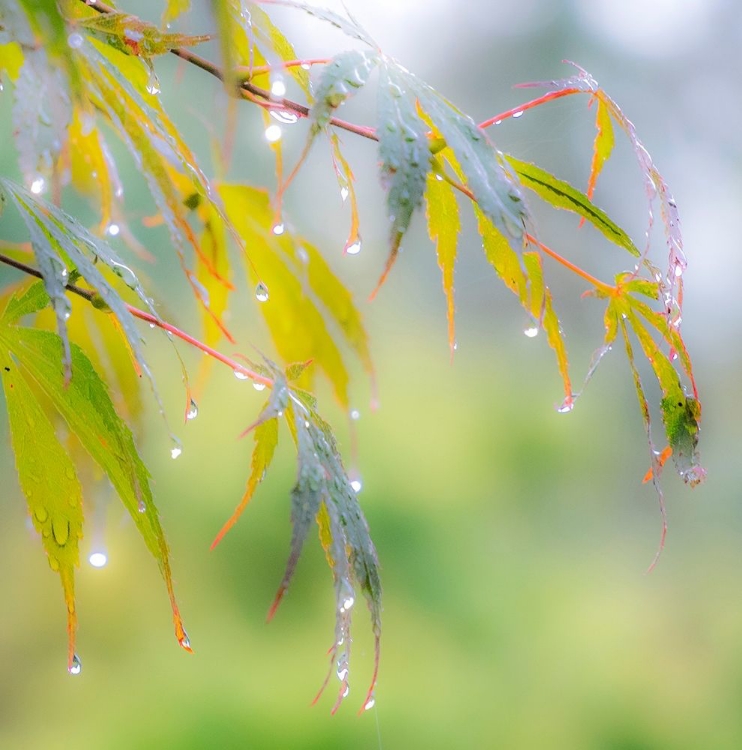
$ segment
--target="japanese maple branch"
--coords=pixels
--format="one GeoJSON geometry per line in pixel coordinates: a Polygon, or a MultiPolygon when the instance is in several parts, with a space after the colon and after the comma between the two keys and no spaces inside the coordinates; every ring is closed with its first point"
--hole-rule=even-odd
{"type": "MultiPolygon", "coordinates": [[[[188,344],[193,346],[229,367],[234,371],[244,375],[255,382],[272,388],[274,384],[272,379],[264,376],[248,368],[197,339],[184,331],[152,314],[126,303],[126,308],[131,315],[170,333],[188,344]]],[[[43,280],[43,276],[37,269],[31,266],[0,253],[0,262],[12,267],[29,275],[43,280]]],[[[66,289],[92,303],[96,293],[71,283],[66,285],[66,289]]]]}
{"type": "MultiPolygon", "coordinates": [[[[277,106],[292,111],[298,115],[305,118],[309,116],[309,108],[290,99],[274,97],[270,92],[247,81],[239,81],[239,90],[266,103],[260,106],[277,106]]],[[[172,54],[203,70],[223,82],[225,81],[225,74],[222,68],[187,49],[177,47],[170,50],[172,54]]],[[[354,124],[338,118],[331,118],[329,123],[336,127],[372,140],[378,140],[374,129],[369,127],[354,124]]],[[[114,13],[116,9],[96,0],[81,0],[82,3],[102,14],[114,13]]]]}

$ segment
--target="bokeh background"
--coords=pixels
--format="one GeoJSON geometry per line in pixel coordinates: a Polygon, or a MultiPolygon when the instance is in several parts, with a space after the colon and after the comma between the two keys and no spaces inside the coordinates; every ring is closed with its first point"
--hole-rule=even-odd
{"type": "MultiPolygon", "coordinates": [[[[93,490],[84,553],[105,548],[110,562],[100,570],[83,561],[78,580],[79,649],[84,671],[74,679],[66,673],[64,615],[59,586],[27,524],[0,404],[0,748],[613,748],[742,748],[742,509],[739,486],[741,397],[739,208],[742,198],[740,66],[742,5],[731,0],[375,0],[346,0],[382,48],[481,120],[530,98],[513,83],[570,75],[565,57],[590,70],[628,114],[672,189],[680,208],[689,262],[683,328],[695,365],[704,406],[701,450],[709,479],[692,492],[668,471],[664,477],[671,531],[657,569],[645,575],[659,542],[660,518],[654,491],[640,483],[649,458],[628,367],[620,350],[609,355],[570,415],[555,412],[562,395],[553,357],[543,337],[525,338],[523,313],[484,260],[470,221],[462,239],[457,277],[459,351],[449,363],[444,304],[434,253],[419,218],[387,285],[373,304],[364,302],[384,263],[386,231],[374,143],[342,137],[358,179],[364,244],[359,256],[341,256],[349,221],[324,146],[317,146],[287,199],[287,221],[321,248],[356,295],[369,327],[378,374],[381,408],[370,412],[368,383],[356,380],[358,459],[348,459],[363,481],[361,497],[382,562],[385,597],[382,667],[375,709],[357,717],[370,673],[372,643],[363,605],[357,605],[350,699],[332,718],[332,687],[317,706],[308,705],[325,676],[333,619],[333,588],[318,543],[308,544],[289,594],[271,625],[264,618],[283,571],[290,537],[288,495],[295,472],[287,440],[278,462],[239,524],[213,553],[208,545],[239,499],[248,470],[250,444],[235,440],[262,403],[252,388],[217,366],[199,401],[199,418],[180,428],[184,455],[172,462],[168,435],[150,408],[141,441],[173,553],[177,589],[195,654],[185,655],[172,636],[168,603],[157,570],[114,497],[102,486],[93,490]]],[[[574,96],[505,122],[490,134],[499,146],[584,187],[589,169],[594,120],[584,98],[574,96]]],[[[211,134],[223,132],[225,101],[214,80],[172,59],[156,62],[166,106],[208,167],[211,134]]],[[[154,267],[137,263],[168,315],[187,329],[198,326],[194,306],[163,235],[139,225],[154,209],[128,156],[118,148],[128,219],[158,260],[154,267]]],[[[584,284],[547,261],[547,272],[567,336],[575,382],[580,382],[601,336],[601,303],[580,297],[584,284]]],[[[631,266],[629,258],[568,216],[532,204],[544,240],[603,279],[631,266]]],[[[595,200],[638,239],[648,220],[641,175],[621,136],[595,200]]],[[[275,180],[259,116],[244,104],[228,177],[263,186],[275,180]]],[[[303,14],[280,9],[274,15],[304,57],[324,56],[351,46],[350,41],[303,14]]],[[[171,418],[179,422],[184,394],[178,364],[168,344],[152,337],[149,346],[171,418]]],[[[243,353],[270,347],[253,306],[242,303],[229,320],[243,353]]],[[[0,96],[3,174],[14,168],[9,119],[10,86],[0,96]]],[[[375,97],[366,91],[343,112],[348,119],[371,123],[375,97]]],[[[347,424],[320,386],[324,406],[350,457],[347,424]]],[[[302,149],[305,125],[284,128],[288,161],[302,149]]],[[[121,5],[154,20],[161,6],[140,1],[121,5]]],[[[180,27],[199,32],[208,22],[199,8],[180,27]]],[[[197,369],[200,357],[180,347],[189,368],[197,369]]],[[[657,258],[664,257],[660,232],[655,235],[657,258]]],[[[2,282],[19,278],[2,267],[2,282]]]]}

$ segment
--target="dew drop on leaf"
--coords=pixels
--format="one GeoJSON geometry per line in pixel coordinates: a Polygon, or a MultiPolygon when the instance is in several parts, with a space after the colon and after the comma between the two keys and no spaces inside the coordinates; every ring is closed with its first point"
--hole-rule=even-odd
{"type": "Polygon", "coordinates": [[[266,387],[267,386],[263,383],[257,382],[253,382],[253,388],[257,391],[263,391],[266,387]]]}
{"type": "Polygon", "coordinates": [[[521,117],[524,113],[524,110],[520,110],[520,111],[513,113],[512,116],[514,119],[517,118],[521,117]]]}
{"type": "Polygon", "coordinates": [[[247,376],[244,372],[235,369],[234,371],[234,375],[236,379],[241,380],[247,380],[248,378],[248,374],[247,376]]]}
{"type": "Polygon", "coordinates": [[[344,202],[346,201],[349,195],[349,189],[345,187],[342,187],[340,191],[341,200],[344,202]]]}
{"type": "Polygon", "coordinates": [[[557,409],[557,413],[568,413],[572,411],[574,407],[574,401],[572,397],[567,397],[557,409]]]}
{"type": "Polygon", "coordinates": [[[269,294],[267,286],[263,282],[259,282],[256,288],[255,294],[256,298],[259,302],[266,302],[269,298],[269,294]]]}
{"type": "Polygon", "coordinates": [[[340,681],[344,681],[348,675],[349,670],[348,669],[347,662],[343,660],[339,660],[338,665],[337,672],[337,676],[340,681]]]}
{"type": "Polygon", "coordinates": [[[271,117],[280,123],[289,125],[294,124],[298,121],[299,117],[297,114],[289,110],[281,109],[272,109],[269,113],[271,117]]]}
{"type": "Polygon", "coordinates": [[[532,338],[538,336],[539,330],[538,326],[534,325],[530,325],[524,329],[524,333],[527,337],[532,338]]]}
{"type": "Polygon", "coordinates": [[[281,139],[282,135],[282,131],[280,126],[274,124],[267,127],[264,132],[264,136],[269,143],[273,143],[277,142],[281,139]]]}
{"type": "Polygon", "coordinates": [[[179,640],[179,645],[187,651],[191,651],[191,646],[189,638],[187,634],[183,630],[183,636],[179,640]]]}
{"type": "Polygon", "coordinates": [[[302,63],[300,67],[304,70],[309,70],[311,69],[311,65],[308,63],[302,63]]]}
{"type": "Polygon", "coordinates": [[[108,560],[106,553],[101,551],[97,551],[90,554],[88,560],[91,566],[95,568],[102,568],[107,564],[108,560]]]}
{"type": "Polygon", "coordinates": [[[67,41],[70,48],[74,49],[78,49],[82,46],[83,42],[83,38],[81,34],[77,32],[72,32],[68,37],[67,41]]]}
{"type": "Polygon", "coordinates": [[[79,675],[82,669],[82,665],[80,660],[77,654],[74,654],[72,662],[68,669],[69,674],[74,675],[79,675]]]}
{"type": "Polygon", "coordinates": [[[363,707],[363,711],[367,711],[373,708],[375,704],[375,698],[373,694],[372,694],[366,701],[363,707]]]}
{"type": "Polygon", "coordinates": [[[281,222],[279,222],[274,225],[271,230],[274,235],[279,236],[283,234],[285,230],[285,225],[281,222]]]}
{"type": "Polygon", "coordinates": [[[186,413],[186,419],[191,420],[195,419],[198,415],[199,411],[198,412],[198,407],[195,401],[191,398],[188,410],[186,413]]]}
{"type": "Polygon", "coordinates": [[[141,513],[145,513],[147,508],[146,505],[145,501],[141,498],[138,502],[138,512],[141,513]]]}
{"type": "Polygon", "coordinates": [[[33,194],[38,195],[45,191],[46,183],[45,179],[41,176],[36,176],[32,181],[30,186],[30,190],[33,194]]]}
{"type": "Polygon", "coordinates": [[[344,250],[346,254],[351,255],[355,255],[360,253],[361,249],[361,241],[359,237],[356,240],[346,245],[344,250]]]}
{"type": "Polygon", "coordinates": [[[146,85],[146,89],[148,93],[153,95],[157,95],[161,92],[159,80],[153,68],[150,72],[148,80],[146,85]]]}
{"type": "Polygon", "coordinates": [[[361,491],[363,484],[362,486],[362,481],[359,479],[355,479],[350,482],[350,484],[353,490],[357,493],[361,491]]]}
{"type": "Polygon", "coordinates": [[[174,460],[178,458],[182,453],[182,448],[179,446],[175,446],[171,449],[170,454],[172,459],[174,460]]]}

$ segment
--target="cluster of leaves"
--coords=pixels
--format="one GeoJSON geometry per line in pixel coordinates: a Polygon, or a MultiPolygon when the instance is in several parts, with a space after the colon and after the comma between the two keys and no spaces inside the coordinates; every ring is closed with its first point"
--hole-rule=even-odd
{"type": "MultiPolygon", "coordinates": [[[[676,205],[629,120],[587,73],[546,85],[553,90],[499,119],[561,96],[586,93],[597,106],[597,133],[586,194],[540,168],[497,150],[484,131],[494,120],[478,124],[383,52],[356,20],[293,0],[264,0],[306,11],[346,33],[360,46],[321,63],[315,82],[287,39],[258,4],[219,0],[212,3],[221,67],[187,49],[214,37],[175,34],[96,2],[19,0],[0,9],[0,72],[14,87],[13,117],[20,171],[27,188],[6,177],[0,178],[0,198],[14,205],[27,227],[30,247],[2,244],[0,260],[36,275],[43,281],[9,290],[0,322],[0,365],[21,486],[53,569],[60,573],[68,611],[69,669],[80,671],[75,651],[74,572],[83,525],[82,492],[77,468],[87,454],[109,478],[162,570],[171,601],[179,643],[190,649],[173,593],[168,552],[144,468],[125,420],[140,413],[136,374],[147,374],[158,401],[136,317],[196,346],[272,392],[253,426],[254,446],[245,496],[215,541],[215,545],[242,513],[270,466],[283,419],[297,451],[298,475],[291,497],[292,540],[289,561],[270,615],[288,587],[313,520],[334,576],[336,596],[336,627],[330,666],[341,677],[336,709],[348,691],[351,611],[357,587],[368,600],[379,661],[381,592],[376,551],[332,432],[310,391],[317,372],[326,377],[341,408],[350,410],[348,355],[356,357],[373,383],[374,374],[367,336],[354,300],[317,249],[285,227],[280,202],[316,138],[328,133],[341,194],[350,199],[352,217],[346,252],[357,252],[361,242],[353,172],[342,151],[337,127],[378,141],[381,183],[387,195],[390,252],[374,296],[390,272],[413,217],[425,207],[429,233],[435,245],[447,301],[450,345],[454,350],[454,273],[460,227],[459,200],[472,203],[486,258],[553,348],[564,387],[563,411],[570,411],[575,399],[564,338],[542,267],[546,255],[582,276],[593,295],[606,300],[605,339],[588,372],[589,376],[620,334],[624,340],[649,439],[653,480],[662,501],[659,479],[663,462],[671,454],[682,477],[693,485],[703,478],[696,451],[700,410],[689,357],[679,331],[684,260],[676,205]],[[296,168],[284,180],[280,142],[273,138],[279,185],[275,195],[247,185],[209,180],[161,104],[152,58],[171,52],[221,79],[232,105],[243,98],[260,106],[266,122],[307,120],[307,144],[296,168]],[[202,312],[203,335],[197,340],[161,319],[135,273],[106,239],[117,235],[135,255],[147,256],[124,219],[124,195],[106,139],[120,138],[146,180],[160,221],[168,228],[173,249],[202,312]],[[670,253],[665,273],[591,200],[598,175],[614,148],[613,121],[628,134],[643,172],[650,204],[658,197],[670,253]],[[635,266],[610,285],[597,280],[537,239],[527,205],[527,190],[554,207],[573,212],[630,255],[635,266]],[[223,320],[234,288],[235,258],[242,264],[279,356],[288,365],[237,363],[215,350],[222,340],[234,341],[223,320]],[[634,357],[631,333],[659,380],[668,450],[654,451],[649,405],[634,357]],[[379,119],[375,128],[358,127],[335,118],[344,103],[376,75],[379,119]],[[62,209],[68,187],[91,198],[101,217],[91,229],[62,209]],[[306,106],[286,98],[285,74],[307,100],[306,106]],[[73,437],[63,446],[55,424],[61,416],[73,437]],[[51,314],[56,333],[44,330],[51,314]],[[36,327],[21,324],[30,315],[36,327]]],[[[189,8],[188,0],[169,0],[162,22],[169,25],[189,8]]],[[[364,707],[372,705],[376,671],[364,707]]],[[[186,386],[186,412],[194,402],[186,386]]]]}

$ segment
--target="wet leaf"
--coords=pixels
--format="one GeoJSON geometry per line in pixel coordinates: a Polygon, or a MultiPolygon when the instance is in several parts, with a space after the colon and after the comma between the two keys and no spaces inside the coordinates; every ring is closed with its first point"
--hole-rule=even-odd
{"type": "Polygon", "coordinates": [[[168,53],[174,48],[194,46],[212,40],[212,35],[202,35],[192,36],[183,34],[162,32],[154,25],[143,21],[135,16],[120,12],[111,12],[95,15],[81,21],[80,26],[96,34],[109,45],[124,53],[136,56],[151,57],[168,53]]]}
{"type": "Polygon", "coordinates": [[[426,203],[426,213],[430,238],[436,245],[438,263],[442,273],[443,287],[447,302],[448,338],[452,357],[454,351],[455,341],[454,269],[457,251],[458,237],[460,230],[459,210],[453,187],[445,181],[438,179],[436,175],[430,175],[427,180],[426,203]]]}
{"type": "Polygon", "coordinates": [[[586,193],[588,198],[592,199],[599,175],[614,149],[615,141],[609,109],[603,100],[599,100],[596,111],[596,135],[593,147],[593,152],[587,189],[586,193]]]}
{"type": "Polygon", "coordinates": [[[627,234],[610,219],[607,214],[597,207],[582,193],[564,181],[557,178],[541,168],[508,155],[506,158],[515,170],[524,186],[532,190],[544,200],[555,207],[574,212],[586,219],[611,241],[630,252],[635,257],[642,255],[627,234]]]}
{"type": "Polygon", "coordinates": [[[315,101],[311,108],[309,117],[311,125],[310,140],[327,126],[335,110],[348,98],[365,85],[372,71],[379,64],[379,56],[376,52],[352,50],[339,53],[323,69],[315,90],[315,101]]]}
{"type": "Polygon", "coordinates": [[[82,350],[73,343],[71,349],[74,377],[66,384],[59,364],[62,357],[62,343],[59,337],[51,332],[13,326],[13,317],[23,310],[29,310],[31,295],[38,297],[37,289],[32,288],[23,299],[9,306],[0,321],[0,343],[19,365],[25,377],[30,378],[64,419],[68,427],[107,476],[133,520],[146,545],[160,567],[170,599],[178,642],[185,648],[189,648],[174,594],[168,550],[149,484],[149,475],[137,452],[130,430],[116,413],[105,385],[82,350]]]}
{"type": "Polygon", "coordinates": [[[498,228],[494,226],[479,207],[475,205],[475,212],[478,224],[478,230],[481,237],[485,256],[502,280],[511,291],[518,296],[522,304],[527,305],[527,278],[523,269],[519,253],[514,250],[507,239],[498,228]]]}
{"type": "Polygon", "coordinates": [[[72,462],[56,436],[54,428],[36,398],[27,380],[28,374],[21,361],[13,358],[0,330],[0,381],[3,387],[10,425],[11,442],[15,456],[20,486],[27,499],[30,517],[41,538],[51,569],[59,573],[67,609],[68,651],[68,669],[72,669],[75,655],[75,634],[77,623],[74,586],[74,568],[79,565],[79,540],[82,536],[83,513],[82,508],[82,491],[72,462]]]}

